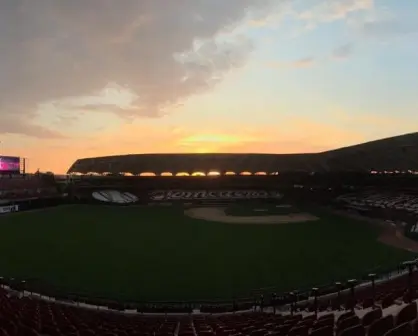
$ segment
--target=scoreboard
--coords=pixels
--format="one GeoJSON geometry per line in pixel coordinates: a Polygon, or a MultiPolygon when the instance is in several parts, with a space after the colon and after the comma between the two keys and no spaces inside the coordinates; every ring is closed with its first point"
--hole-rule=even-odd
{"type": "Polygon", "coordinates": [[[0,174],[20,174],[21,168],[21,161],[20,157],[8,156],[0,156],[0,174]]]}

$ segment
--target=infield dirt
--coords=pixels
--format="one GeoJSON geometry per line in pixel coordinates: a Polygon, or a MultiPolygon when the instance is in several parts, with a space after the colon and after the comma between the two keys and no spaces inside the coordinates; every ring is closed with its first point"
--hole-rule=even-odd
{"type": "Polygon", "coordinates": [[[320,218],[307,213],[293,213],[285,215],[247,216],[230,216],[225,213],[225,208],[193,208],[185,211],[185,215],[193,218],[216,222],[240,225],[251,224],[284,224],[302,222],[315,221],[320,218]]]}

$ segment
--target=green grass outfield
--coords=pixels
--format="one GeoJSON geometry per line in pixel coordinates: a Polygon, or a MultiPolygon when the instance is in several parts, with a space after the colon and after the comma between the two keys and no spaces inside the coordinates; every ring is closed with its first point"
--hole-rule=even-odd
{"type": "Polygon", "coordinates": [[[318,285],[360,276],[377,267],[394,267],[400,262],[413,257],[412,253],[394,249],[377,242],[377,232],[367,224],[325,213],[314,213],[322,218],[315,222],[281,225],[249,225],[223,224],[188,218],[183,215],[183,209],[179,207],[116,207],[75,205],[53,208],[45,210],[7,215],[0,218],[0,275],[21,278],[37,278],[66,290],[112,299],[146,301],[220,299],[250,295],[251,289],[274,286],[279,291],[318,285]]]}

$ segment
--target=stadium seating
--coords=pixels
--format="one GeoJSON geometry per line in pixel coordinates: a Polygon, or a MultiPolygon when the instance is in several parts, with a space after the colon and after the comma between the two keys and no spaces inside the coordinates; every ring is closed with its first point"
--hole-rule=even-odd
{"type": "MultiPolygon", "coordinates": [[[[353,306],[360,309],[376,308],[376,307],[384,309],[394,305],[398,305],[402,303],[408,303],[418,298],[416,291],[416,286],[413,281],[413,277],[410,281],[409,275],[403,275],[390,280],[378,283],[374,287],[368,286],[358,287],[355,292],[354,298],[351,297],[351,293],[347,292],[338,296],[331,298],[323,297],[318,299],[317,307],[318,311],[340,310],[351,309],[353,306]]],[[[312,301],[306,303],[300,302],[296,307],[297,312],[305,310],[313,312],[315,309],[314,302],[312,301]]]]}
{"type": "Polygon", "coordinates": [[[355,206],[362,207],[367,207],[394,210],[399,210],[418,215],[418,195],[410,193],[394,192],[389,192],[383,193],[370,191],[365,193],[344,195],[338,197],[338,200],[355,206]]]}
{"type": "Polygon", "coordinates": [[[120,335],[167,336],[171,335],[180,336],[242,336],[246,335],[257,336],[279,336],[283,335],[294,336],[319,336],[336,335],[347,336],[368,335],[372,336],[389,335],[418,335],[416,293],[414,281],[415,273],[409,273],[371,287],[359,288],[353,292],[345,292],[338,296],[339,304],[331,304],[335,299],[318,298],[317,307],[312,307],[312,300],[306,304],[297,303],[292,312],[279,306],[276,314],[272,307],[266,307],[262,313],[260,309],[234,314],[204,314],[194,315],[140,314],[132,311],[118,312],[107,310],[81,308],[76,305],[72,305],[43,300],[36,297],[25,295],[4,286],[0,289],[0,336],[35,336],[39,335],[52,336],[66,335],[71,336],[97,335],[114,336],[120,335]]]}
{"type": "Polygon", "coordinates": [[[5,200],[10,200],[44,196],[53,195],[57,193],[56,186],[52,185],[49,181],[42,178],[38,176],[23,176],[19,175],[15,177],[0,177],[0,199],[5,200]]]}
{"type": "Polygon", "coordinates": [[[248,335],[255,336],[279,336],[283,335],[294,336],[325,336],[329,335],[354,336],[367,335],[371,336],[392,335],[416,335],[418,331],[417,324],[417,307],[416,302],[403,305],[396,310],[384,310],[377,308],[371,310],[339,312],[327,312],[317,315],[309,313],[285,314],[278,314],[254,312],[222,315],[184,315],[186,316],[124,314],[99,311],[67,306],[51,302],[16,295],[0,288],[0,336],[35,336],[39,335],[58,336],[84,336],[95,335],[114,336],[121,335],[146,336],[150,335],[163,336],[175,335],[180,336],[225,336],[229,335],[240,336],[248,335]]]}

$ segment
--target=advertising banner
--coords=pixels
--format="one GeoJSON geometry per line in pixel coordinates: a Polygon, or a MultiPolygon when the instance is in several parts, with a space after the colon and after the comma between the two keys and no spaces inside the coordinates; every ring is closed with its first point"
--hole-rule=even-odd
{"type": "MultiPolygon", "coordinates": [[[[156,190],[145,192],[137,192],[133,190],[128,190],[105,189],[103,190],[94,190],[90,192],[90,197],[92,201],[103,203],[109,203],[121,205],[147,204],[152,203],[156,204],[169,203],[169,204],[180,203],[186,204],[187,203],[194,204],[203,202],[224,201],[265,200],[276,200],[282,198],[281,192],[274,190],[156,190]]],[[[79,194],[80,200],[86,199],[85,195],[79,194]]]]}
{"type": "Polygon", "coordinates": [[[278,191],[254,190],[194,190],[190,191],[180,190],[163,190],[159,191],[154,191],[149,194],[149,199],[153,201],[180,200],[243,200],[272,199],[278,199],[282,198],[282,194],[278,191]]]}
{"type": "Polygon", "coordinates": [[[0,206],[0,214],[2,214],[14,212],[18,212],[19,210],[19,205],[10,205],[6,206],[0,206]]]}

